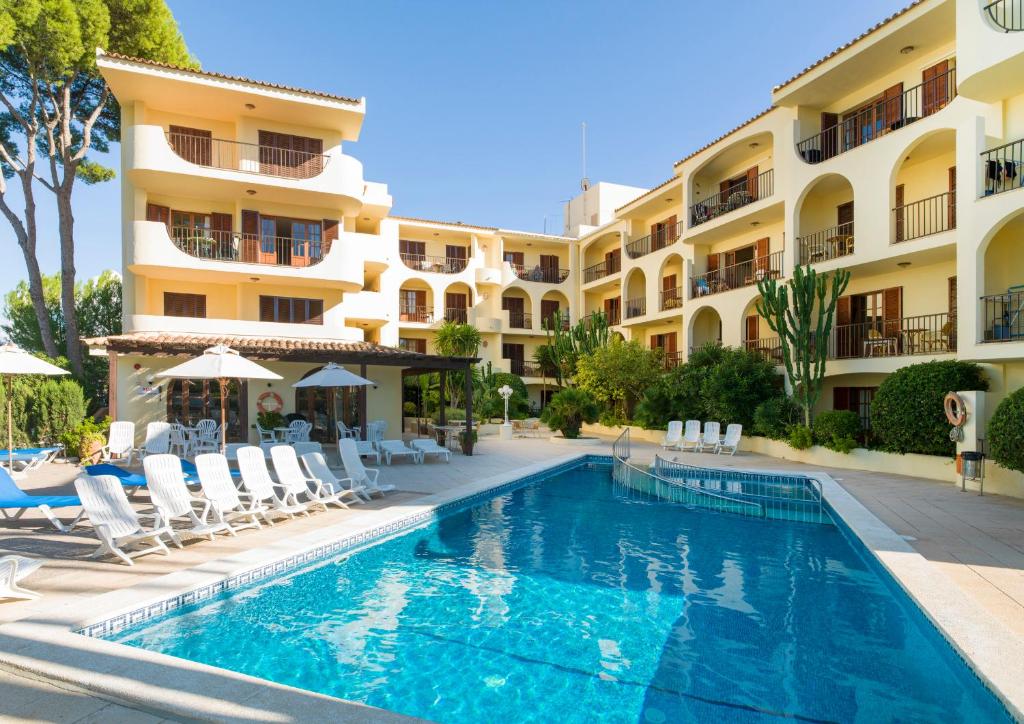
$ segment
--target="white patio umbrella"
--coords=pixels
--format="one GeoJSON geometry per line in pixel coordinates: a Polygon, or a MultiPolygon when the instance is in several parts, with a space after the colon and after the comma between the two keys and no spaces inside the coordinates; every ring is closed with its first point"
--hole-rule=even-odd
{"type": "Polygon", "coordinates": [[[0,347],[0,373],[6,378],[7,386],[7,441],[9,470],[13,471],[13,434],[12,417],[13,379],[15,375],[38,374],[55,376],[69,374],[69,372],[30,354],[16,345],[9,343],[0,347]]]}
{"type": "Polygon", "coordinates": [[[157,377],[166,377],[196,379],[215,379],[219,381],[221,420],[221,447],[222,453],[226,448],[226,405],[227,386],[230,379],[283,379],[279,375],[243,357],[236,351],[225,345],[217,345],[205,350],[202,356],[190,360],[164,371],[157,373],[157,377]]]}
{"type": "MultiPolygon", "coordinates": [[[[335,410],[335,390],[339,387],[355,387],[372,385],[376,383],[346,370],[343,366],[330,362],[321,369],[296,383],[292,387],[321,387],[329,390],[330,408],[333,414],[335,410]]],[[[336,443],[338,443],[339,434],[336,422],[334,428],[336,443]]]]}

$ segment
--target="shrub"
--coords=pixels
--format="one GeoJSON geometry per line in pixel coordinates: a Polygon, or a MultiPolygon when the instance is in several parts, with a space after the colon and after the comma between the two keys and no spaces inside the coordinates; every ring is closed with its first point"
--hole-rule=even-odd
{"type": "Polygon", "coordinates": [[[775,440],[782,440],[788,438],[790,428],[797,422],[801,410],[789,396],[778,396],[764,401],[755,408],[753,418],[753,432],[775,440]]]}
{"type": "Polygon", "coordinates": [[[1024,388],[1020,388],[1004,398],[997,407],[989,424],[987,433],[990,455],[994,461],[1006,468],[1024,472],[1024,388]]]}
{"type": "Polygon", "coordinates": [[[602,425],[609,427],[618,427],[627,424],[627,422],[621,415],[621,414],[614,410],[605,409],[600,413],[598,421],[602,425]]]}
{"type": "Polygon", "coordinates": [[[966,390],[988,390],[988,383],[981,367],[971,362],[950,361],[932,361],[911,365],[898,370],[887,377],[880,386],[871,405],[872,434],[877,440],[881,449],[902,454],[909,453],[953,456],[956,445],[949,439],[950,426],[944,415],[943,398],[949,391],[966,390]]]}
{"type": "Polygon", "coordinates": [[[813,443],[813,438],[811,429],[802,424],[792,425],[789,434],[789,442],[790,446],[796,449],[801,450],[809,448],[813,443]]]}
{"type": "Polygon", "coordinates": [[[659,378],[661,371],[659,354],[635,341],[623,341],[615,339],[611,344],[598,348],[591,353],[580,357],[577,363],[576,385],[603,406],[614,411],[624,419],[630,419],[637,402],[648,388],[659,378]]]}
{"type": "Polygon", "coordinates": [[[277,411],[259,412],[257,416],[257,421],[260,427],[266,430],[272,429],[278,427],[284,427],[287,423],[284,415],[277,411]]]}
{"type": "MultiPolygon", "coordinates": [[[[77,427],[82,421],[86,412],[86,403],[81,385],[73,379],[53,379],[41,377],[27,377],[13,381],[13,396],[12,432],[15,446],[26,446],[36,443],[49,444],[58,441],[67,430],[77,427]]],[[[6,404],[7,386],[0,384],[0,426],[6,446],[7,409],[6,404]]]]}
{"type": "Polygon", "coordinates": [[[725,349],[719,345],[709,343],[691,353],[686,363],[678,366],[659,377],[646,391],[636,410],[635,419],[637,423],[649,429],[663,429],[669,420],[707,419],[706,408],[701,392],[704,382],[725,355],[725,349]]]}
{"type": "Polygon", "coordinates": [[[815,442],[829,449],[844,453],[848,453],[857,446],[856,438],[862,433],[862,426],[859,416],[854,412],[847,410],[831,410],[823,412],[816,416],[814,423],[813,435],[815,442]]]}
{"type": "Polygon", "coordinates": [[[409,401],[403,403],[403,415],[407,417],[412,417],[416,416],[417,412],[417,408],[416,403],[409,401]]]}
{"type": "Polygon", "coordinates": [[[478,407],[475,399],[475,408],[480,410],[479,416],[483,418],[504,418],[504,400],[496,391],[506,384],[514,390],[509,400],[509,418],[514,419],[520,419],[526,416],[529,410],[529,400],[526,386],[520,377],[512,373],[496,372],[485,376],[484,389],[478,391],[482,398],[478,407]]]}
{"type": "Polygon", "coordinates": [[[556,393],[542,413],[541,420],[551,428],[560,431],[565,438],[570,439],[578,438],[583,423],[594,423],[598,417],[598,407],[592,396],[585,391],[569,388],[556,393]]]}
{"type": "Polygon", "coordinates": [[[60,441],[64,446],[66,455],[85,461],[95,443],[101,444],[105,443],[111,420],[108,416],[100,422],[91,417],[87,417],[77,425],[66,430],[62,433],[60,441]]]}
{"type": "Polygon", "coordinates": [[[705,409],[704,419],[720,420],[724,423],[739,423],[749,430],[753,423],[753,413],[759,404],[776,396],[781,378],[776,374],[774,365],[755,352],[740,348],[724,348],[720,359],[712,368],[701,384],[701,396],[705,409]]]}

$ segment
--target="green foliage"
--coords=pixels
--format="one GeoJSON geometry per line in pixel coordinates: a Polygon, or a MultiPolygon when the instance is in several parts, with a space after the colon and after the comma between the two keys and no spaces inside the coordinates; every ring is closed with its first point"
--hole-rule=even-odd
{"type": "MultiPolygon", "coordinates": [[[[14,442],[15,446],[30,446],[35,443],[51,444],[59,440],[67,430],[78,426],[86,415],[86,405],[81,385],[72,379],[64,378],[59,379],[37,376],[28,376],[14,379],[13,385],[12,416],[14,442]]],[[[7,385],[2,383],[0,390],[0,435],[6,447],[7,385]]]]}
{"type": "Polygon", "coordinates": [[[830,410],[818,414],[814,421],[813,435],[816,443],[829,449],[844,453],[848,453],[858,445],[856,439],[862,432],[862,426],[859,416],[854,412],[847,410],[830,410]]]}
{"type": "Polygon", "coordinates": [[[658,353],[645,347],[636,341],[623,341],[614,338],[611,343],[580,357],[577,362],[576,383],[579,389],[589,393],[598,402],[624,420],[630,419],[635,405],[647,388],[657,380],[661,372],[660,359],[658,353]]]}
{"type": "Polygon", "coordinates": [[[551,428],[560,431],[566,439],[578,439],[583,423],[594,423],[598,418],[598,408],[597,404],[591,395],[583,390],[570,388],[562,390],[554,395],[548,405],[542,413],[541,420],[551,428]]]}
{"type": "Polygon", "coordinates": [[[64,446],[66,454],[70,457],[77,457],[82,460],[86,459],[90,452],[90,448],[97,443],[101,444],[105,443],[111,420],[108,416],[100,422],[91,417],[86,417],[80,424],[65,431],[60,437],[60,441],[64,446]]]}
{"type": "Polygon", "coordinates": [[[410,401],[408,401],[403,403],[403,415],[407,417],[411,417],[416,416],[417,412],[417,408],[416,404],[410,401]]]}
{"type": "MultiPolygon", "coordinates": [[[[466,418],[466,414],[464,409],[445,407],[446,422],[464,421],[466,418]]],[[[440,414],[434,414],[432,418],[434,423],[440,423],[440,414]]]]}
{"type": "Polygon", "coordinates": [[[598,422],[602,425],[609,427],[617,427],[625,425],[629,422],[616,411],[611,409],[603,409],[599,415],[598,422]]]}
{"type": "Polygon", "coordinates": [[[257,421],[260,427],[266,430],[273,429],[277,427],[283,427],[287,425],[286,419],[282,413],[278,411],[267,411],[257,413],[257,421]]]}
{"type": "Polygon", "coordinates": [[[1024,388],[1020,388],[1003,399],[997,407],[989,424],[987,433],[990,455],[995,462],[1009,469],[1024,472],[1024,388]]]}
{"type": "Polygon", "coordinates": [[[802,450],[811,447],[813,443],[813,437],[811,429],[805,425],[801,424],[791,426],[789,433],[789,445],[795,449],[802,450]]]}
{"type": "Polygon", "coordinates": [[[788,439],[790,429],[797,421],[800,413],[800,409],[789,396],[781,395],[763,401],[756,407],[753,417],[753,432],[774,440],[788,439]]]}
{"type": "Polygon", "coordinates": [[[559,310],[550,326],[545,325],[547,344],[553,351],[543,353],[551,356],[559,371],[556,378],[560,381],[572,379],[576,374],[579,360],[608,345],[611,337],[607,319],[604,314],[599,312],[584,318],[568,329],[563,329],[564,321],[568,319],[568,313],[559,310]]]}
{"type": "MultiPolygon", "coordinates": [[[[440,355],[455,357],[476,357],[481,341],[480,331],[471,325],[446,320],[437,331],[434,341],[435,348],[440,355]]],[[[456,407],[464,404],[465,374],[457,371],[448,371],[446,395],[449,402],[456,407]]]]}
{"type": "Polygon", "coordinates": [[[635,422],[649,429],[663,429],[669,420],[706,419],[706,411],[701,391],[705,381],[724,356],[724,348],[717,344],[709,343],[691,353],[687,362],[672,369],[658,378],[656,382],[647,389],[636,410],[635,422]]]}
{"type": "Polygon", "coordinates": [[[975,363],[953,360],[925,362],[904,367],[889,375],[881,384],[871,405],[871,424],[873,437],[877,440],[880,448],[890,452],[953,456],[956,447],[949,437],[950,425],[944,415],[943,400],[947,392],[962,390],[988,390],[988,382],[981,367],[975,363]]]}
{"type": "Polygon", "coordinates": [[[812,409],[819,399],[828,351],[827,341],[832,329],[837,301],[848,285],[851,275],[848,270],[838,270],[829,275],[819,276],[809,265],[805,267],[796,266],[792,277],[782,286],[773,278],[758,280],[757,285],[761,298],[757,303],[757,311],[779,338],[786,372],[794,391],[794,396],[803,410],[805,426],[810,426],[812,409]]]}
{"type": "Polygon", "coordinates": [[[542,376],[553,378],[557,385],[561,386],[562,382],[561,368],[559,362],[555,346],[549,342],[538,347],[535,351],[533,355],[534,360],[540,368],[542,376]]]}
{"type": "Polygon", "coordinates": [[[754,411],[760,403],[778,394],[779,380],[773,364],[767,361],[758,353],[741,348],[724,348],[720,360],[705,378],[701,386],[701,396],[706,412],[704,419],[708,419],[741,424],[747,429],[752,428],[754,411]]]}

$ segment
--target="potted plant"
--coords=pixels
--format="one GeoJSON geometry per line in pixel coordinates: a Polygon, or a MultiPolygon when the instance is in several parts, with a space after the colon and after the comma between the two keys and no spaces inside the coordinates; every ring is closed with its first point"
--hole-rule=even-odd
{"type": "Polygon", "coordinates": [[[71,457],[77,457],[82,465],[95,463],[106,441],[107,434],[112,420],[108,416],[100,422],[91,417],[87,417],[78,425],[68,429],[60,437],[65,449],[65,454],[71,457]]]}
{"type": "Polygon", "coordinates": [[[579,438],[582,424],[595,422],[598,418],[598,407],[594,399],[587,393],[578,389],[567,388],[554,395],[542,413],[541,420],[551,428],[560,432],[565,439],[574,440],[579,438]]]}

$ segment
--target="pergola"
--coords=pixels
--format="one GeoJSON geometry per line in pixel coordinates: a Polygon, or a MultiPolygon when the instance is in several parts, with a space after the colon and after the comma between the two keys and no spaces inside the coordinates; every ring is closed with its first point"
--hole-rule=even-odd
{"type": "MultiPolygon", "coordinates": [[[[368,365],[401,367],[403,376],[426,373],[438,372],[441,378],[440,425],[446,425],[444,390],[448,371],[465,371],[466,419],[473,420],[472,376],[469,368],[480,359],[431,355],[371,343],[323,339],[280,338],[155,332],[136,332],[117,335],[82,339],[92,355],[109,355],[109,414],[116,419],[117,401],[117,354],[163,357],[200,355],[208,347],[220,344],[227,345],[245,357],[258,360],[325,364],[332,361],[344,365],[359,366],[359,374],[365,378],[368,365]]],[[[366,390],[360,388],[358,395],[360,418],[366,420],[366,390]]],[[[239,410],[243,429],[248,429],[247,404],[240,403],[239,410]]],[[[472,435],[468,435],[464,451],[471,456],[473,447],[472,435]]],[[[247,385],[242,381],[240,391],[242,403],[247,399],[247,385]]]]}

